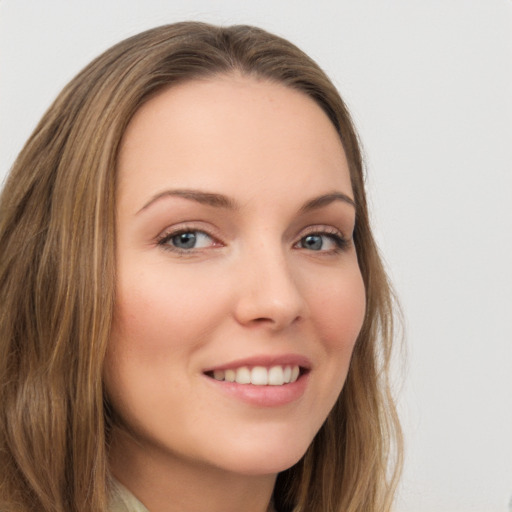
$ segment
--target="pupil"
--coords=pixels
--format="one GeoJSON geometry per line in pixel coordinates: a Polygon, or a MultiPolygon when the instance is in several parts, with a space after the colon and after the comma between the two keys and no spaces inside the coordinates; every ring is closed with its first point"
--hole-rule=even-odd
{"type": "Polygon", "coordinates": [[[322,237],[318,235],[309,235],[304,238],[303,245],[303,247],[306,248],[313,250],[320,250],[322,247],[322,237]]]}
{"type": "Polygon", "coordinates": [[[173,243],[176,247],[186,249],[194,247],[196,242],[196,237],[195,233],[190,232],[188,233],[183,233],[176,235],[173,239],[173,243]]]}

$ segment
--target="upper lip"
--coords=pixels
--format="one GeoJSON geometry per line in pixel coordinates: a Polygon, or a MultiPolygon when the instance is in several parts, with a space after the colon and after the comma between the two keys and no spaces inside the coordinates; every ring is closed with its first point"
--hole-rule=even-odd
{"type": "Polygon", "coordinates": [[[244,367],[251,367],[260,366],[269,368],[275,366],[298,366],[305,370],[311,370],[312,365],[309,359],[304,356],[296,354],[283,354],[281,355],[261,355],[237,359],[204,369],[204,373],[221,370],[234,369],[244,367]]]}

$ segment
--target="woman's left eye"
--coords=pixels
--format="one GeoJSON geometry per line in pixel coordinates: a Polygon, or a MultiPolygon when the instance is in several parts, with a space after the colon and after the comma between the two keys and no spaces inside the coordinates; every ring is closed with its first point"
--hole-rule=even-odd
{"type": "Polygon", "coordinates": [[[340,234],[334,233],[311,233],[301,238],[297,244],[298,248],[305,249],[312,251],[335,252],[345,249],[347,245],[347,241],[340,234]]]}
{"type": "Polygon", "coordinates": [[[210,235],[202,231],[196,230],[188,230],[175,233],[171,233],[163,236],[158,242],[158,244],[168,250],[173,250],[182,252],[205,248],[214,245],[214,241],[210,235]]]}

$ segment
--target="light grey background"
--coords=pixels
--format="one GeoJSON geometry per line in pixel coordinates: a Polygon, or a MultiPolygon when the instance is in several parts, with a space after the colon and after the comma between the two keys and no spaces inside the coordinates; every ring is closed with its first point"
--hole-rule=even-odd
{"type": "Polygon", "coordinates": [[[508,0],[357,0],[261,0],[256,2],[193,0],[88,0],[0,0],[0,178],[4,177],[23,143],[60,89],[93,57],[120,39],[156,25],[193,18],[223,24],[242,23],[256,24],[289,38],[316,59],[336,83],[352,111],[366,149],[368,183],[377,237],[404,308],[408,349],[407,371],[396,371],[396,381],[405,376],[400,396],[400,408],[406,436],[406,464],[397,509],[406,512],[505,512],[512,492],[512,208],[512,2],[508,0]]]}

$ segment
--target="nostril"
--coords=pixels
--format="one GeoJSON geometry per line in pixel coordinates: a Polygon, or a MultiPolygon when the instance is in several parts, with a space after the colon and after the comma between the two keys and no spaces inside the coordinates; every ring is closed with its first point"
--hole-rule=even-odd
{"type": "Polygon", "coordinates": [[[268,322],[273,323],[274,321],[273,319],[264,317],[259,317],[261,318],[257,318],[253,319],[253,323],[264,323],[268,322]]]}
{"type": "Polygon", "coordinates": [[[269,316],[270,317],[260,317],[252,319],[250,322],[253,325],[262,325],[262,326],[266,325],[278,327],[282,325],[289,325],[297,323],[301,320],[301,316],[297,316],[290,321],[289,319],[280,318],[277,314],[273,317],[269,316]]]}

